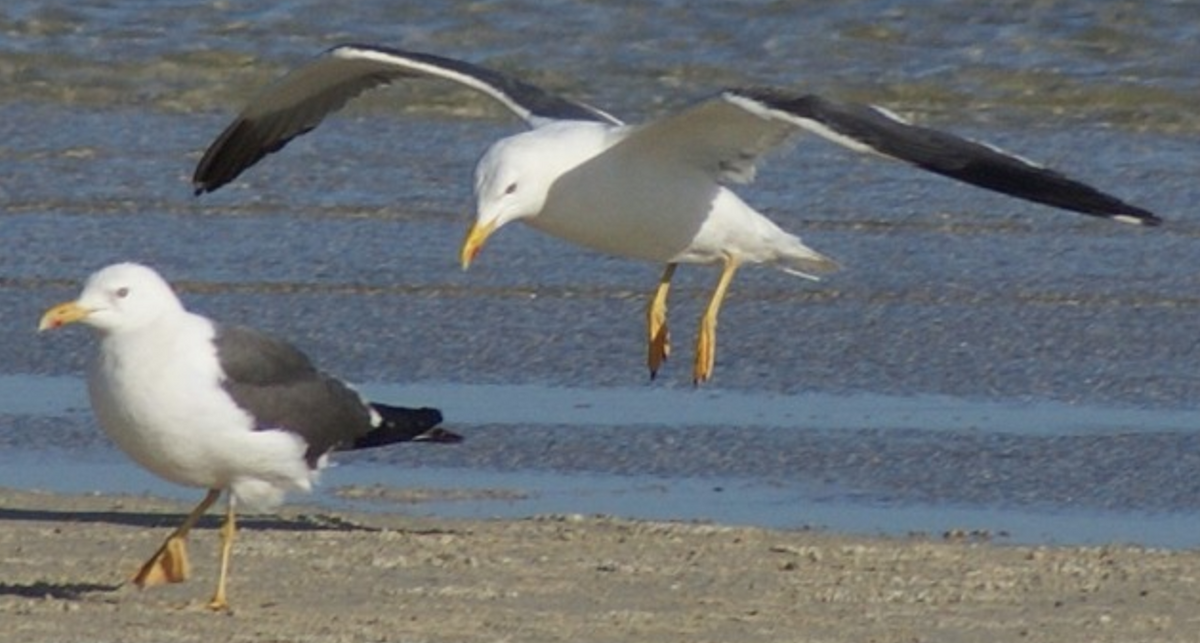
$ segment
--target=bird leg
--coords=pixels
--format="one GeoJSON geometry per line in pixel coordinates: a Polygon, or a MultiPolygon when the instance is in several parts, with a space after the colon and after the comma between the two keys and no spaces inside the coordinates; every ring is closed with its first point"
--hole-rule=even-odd
{"type": "Polygon", "coordinates": [[[217,587],[213,597],[208,604],[208,608],[214,611],[223,611],[228,609],[229,605],[226,599],[226,582],[236,528],[234,502],[232,496],[228,500],[225,520],[220,528],[221,544],[220,567],[217,587]]]}
{"type": "Polygon", "coordinates": [[[647,309],[648,347],[648,365],[651,379],[655,378],[658,370],[668,357],[670,352],[669,335],[666,319],[667,309],[667,298],[670,282],[677,267],[677,263],[668,263],[650,300],[647,309]]]}
{"type": "Polygon", "coordinates": [[[697,340],[693,377],[693,382],[697,385],[706,381],[711,377],[715,362],[717,320],[719,311],[729,285],[739,265],[738,261],[735,257],[726,255],[720,276],[716,287],[701,319],[697,340]]]}
{"type": "Polygon", "coordinates": [[[191,573],[186,548],[186,539],[189,532],[203,515],[221,495],[221,489],[210,489],[202,501],[197,505],[180,526],[169,535],[156,553],[144,564],[131,581],[140,588],[170,583],[184,582],[191,573]]]}

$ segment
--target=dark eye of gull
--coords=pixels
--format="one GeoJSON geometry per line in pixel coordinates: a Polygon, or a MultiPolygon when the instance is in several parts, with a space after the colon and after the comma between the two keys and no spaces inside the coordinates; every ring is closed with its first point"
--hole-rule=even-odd
{"type": "Polygon", "coordinates": [[[505,193],[506,195],[510,195],[516,192],[517,188],[517,183],[512,183],[506,188],[505,193]]]}
{"type": "Polygon", "coordinates": [[[115,294],[117,298],[122,299],[128,296],[131,290],[127,287],[121,287],[116,290],[115,294]]]}

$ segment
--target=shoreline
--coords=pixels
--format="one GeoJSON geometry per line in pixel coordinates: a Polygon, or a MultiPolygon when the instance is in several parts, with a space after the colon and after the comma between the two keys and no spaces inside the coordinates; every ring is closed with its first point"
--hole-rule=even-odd
{"type": "MultiPolygon", "coordinates": [[[[1185,507],[1168,510],[1152,507],[1140,510],[1087,506],[1009,506],[995,501],[977,506],[948,498],[939,503],[899,500],[888,502],[838,494],[836,489],[808,487],[805,480],[788,481],[774,478],[667,476],[563,471],[509,470],[418,463],[433,451],[395,452],[410,459],[400,462],[343,456],[324,472],[312,495],[290,494],[284,506],[309,506],[313,511],[373,514],[408,514],[451,520],[520,520],[535,516],[571,514],[600,515],[632,520],[708,523],[779,530],[814,530],[856,536],[891,538],[918,537],[937,538],[947,533],[985,534],[996,545],[1108,546],[1125,545],[1185,551],[1200,546],[1197,513],[1185,507]]],[[[89,456],[51,450],[29,456],[0,458],[0,488],[66,496],[99,494],[116,497],[155,497],[187,504],[199,501],[198,491],[165,482],[135,464],[97,436],[96,441],[112,453],[92,459],[95,451],[82,446],[89,456]]],[[[506,446],[503,434],[479,450],[491,453],[506,446]]]]}

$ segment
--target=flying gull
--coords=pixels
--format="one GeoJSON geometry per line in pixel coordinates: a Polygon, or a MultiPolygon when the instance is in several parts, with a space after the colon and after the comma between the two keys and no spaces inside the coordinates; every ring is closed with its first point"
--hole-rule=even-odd
{"type": "Polygon", "coordinates": [[[727,185],[752,181],[760,158],[799,132],[815,133],[857,151],[883,155],[967,183],[1045,205],[1127,223],[1151,226],[1161,222],[1156,215],[1062,174],[989,145],[911,124],[885,109],[771,88],[730,88],[681,111],[644,124],[629,126],[602,110],[543,91],[509,75],[455,59],[370,45],[348,44],[333,47],[259,93],[209,147],[194,172],[196,194],[216,190],[295,137],[314,129],[323,119],[363,91],[402,79],[428,78],[452,81],[495,99],[526,122],[530,129],[493,143],[482,156],[475,169],[476,217],[461,246],[460,259],[465,270],[495,230],[517,219],[553,236],[602,252],[666,265],[647,306],[648,364],[652,378],[670,352],[665,310],[669,285],[679,263],[719,264],[722,272],[700,320],[693,372],[695,383],[708,380],[714,368],[717,314],[734,273],[742,263],[764,263],[809,278],[836,269],[837,263],[806,246],[739,198],[727,185]]]}
{"type": "Polygon", "coordinates": [[[151,472],[178,484],[209,489],[205,497],[134,576],[133,582],[140,587],[183,581],[190,575],[185,538],[200,518],[228,489],[228,505],[221,531],[221,559],[217,587],[209,608],[227,610],[226,581],[235,530],[235,507],[243,505],[260,511],[278,507],[287,491],[309,491],[331,452],[380,446],[404,441],[457,442],[461,437],[438,427],[443,415],[434,408],[411,409],[367,402],[345,383],[317,369],[304,354],[290,344],[253,329],[223,325],[186,310],[166,281],[150,267],[120,262],[92,274],[78,299],[49,308],[40,320],[39,331],[80,321],[99,332],[99,350],[88,371],[88,391],[99,424],[118,447],[151,472]]]}

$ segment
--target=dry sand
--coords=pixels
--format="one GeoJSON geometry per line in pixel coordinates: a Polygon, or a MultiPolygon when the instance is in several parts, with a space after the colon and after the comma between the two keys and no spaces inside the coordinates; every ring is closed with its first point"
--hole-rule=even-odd
{"type": "Polygon", "coordinates": [[[123,583],[188,508],[172,502],[141,497],[49,495],[0,489],[0,640],[25,642],[302,641],[484,642],[569,641],[742,642],[765,641],[943,642],[1008,641],[1200,641],[1200,553],[1125,547],[1021,547],[962,539],[880,539],[822,533],[566,516],[518,520],[467,521],[290,509],[276,517],[246,518],[235,547],[229,613],[216,614],[204,609],[215,579],[217,534],[211,519],[190,538],[194,577],[186,583],[141,591],[123,583]]]}

